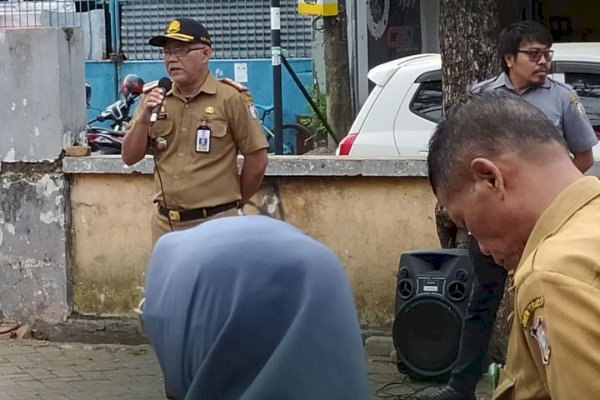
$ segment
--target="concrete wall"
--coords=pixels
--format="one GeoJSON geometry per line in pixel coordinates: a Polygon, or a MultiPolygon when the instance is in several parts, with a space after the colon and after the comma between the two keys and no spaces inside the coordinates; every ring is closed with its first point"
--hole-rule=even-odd
{"type": "Polygon", "coordinates": [[[85,98],[83,44],[82,33],[79,28],[41,28],[39,29],[18,29],[0,30],[0,70],[2,82],[2,95],[0,101],[0,161],[9,162],[55,160],[61,154],[64,144],[71,143],[77,134],[85,129],[85,98]]]}
{"type": "MultiPolygon", "coordinates": [[[[70,26],[76,26],[81,27],[83,35],[84,47],[84,55],[86,59],[101,60],[105,58],[106,40],[105,30],[106,30],[105,16],[103,8],[87,12],[79,13],[63,13],[47,10],[40,11],[40,15],[34,21],[45,27],[70,26]]],[[[34,20],[31,17],[29,21],[34,20]]]]}
{"type": "Polygon", "coordinates": [[[38,319],[57,321],[64,320],[70,313],[68,299],[67,276],[65,200],[65,177],[59,172],[47,167],[17,165],[9,167],[3,163],[3,171],[0,175],[0,197],[2,201],[0,208],[0,315],[8,320],[17,321],[32,321],[38,319]]]}
{"type": "Polygon", "coordinates": [[[77,133],[85,129],[85,95],[82,33],[80,29],[20,29],[0,30],[0,74],[2,81],[2,95],[0,101],[0,207],[0,320],[29,321],[40,319],[51,321],[63,321],[70,315],[70,296],[67,232],[69,225],[68,217],[65,212],[68,202],[68,187],[59,162],[64,145],[71,143],[77,133]]]}
{"type": "MultiPolygon", "coordinates": [[[[362,322],[371,326],[389,326],[393,317],[396,276],[400,254],[407,249],[438,247],[433,212],[434,200],[423,172],[424,162],[338,160],[334,158],[305,160],[273,158],[265,184],[254,200],[260,209],[247,208],[249,213],[262,213],[286,220],[331,247],[344,264],[351,280],[362,322]]],[[[124,168],[118,159],[66,159],[64,169],[71,175],[71,193],[74,309],[82,314],[115,315],[131,314],[140,298],[146,264],[150,249],[150,222],[152,189],[151,163],[147,160],[134,168],[124,168]]]]}
{"type": "MultiPolygon", "coordinates": [[[[150,229],[153,163],[149,157],[132,167],[125,167],[118,156],[64,158],[61,163],[2,163],[0,177],[0,316],[6,320],[35,321],[65,321],[73,311],[90,316],[130,316],[140,298],[150,246],[150,229]]],[[[424,160],[364,160],[329,157],[271,157],[265,183],[255,199],[256,208],[248,207],[248,213],[259,213],[286,220],[331,247],[342,261],[349,275],[362,323],[370,327],[389,327],[393,319],[396,274],[401,253],[407,250],[438,247],[433,214],[434,199],[426,179],[426,166],[424,160]]],[[[600,162],[589,173],[600,177],[600,162]]]]}

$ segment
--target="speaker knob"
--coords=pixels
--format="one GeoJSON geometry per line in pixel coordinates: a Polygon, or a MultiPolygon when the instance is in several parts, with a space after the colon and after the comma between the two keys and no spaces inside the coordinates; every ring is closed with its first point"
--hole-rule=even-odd
{"type": "Polygon", "coordinates": [[[467,280],[467,274],[465,270],[463,269],[461,269],[457,271],[455,275],[456,279],[463,282],[467,280]]]}
{"type": "Polygon", "coordinates": [[[400,297],[401,298],[405,300],[411,297],[413,293],[413,283],[409,280],[401,280],[398,284],[398,293],[400,297]]]}
{"type": "Polygon", "coordinates": [[[405,279],[406,279],[410,276],[408,268],[404,267],[403,266],[400,270],[400,278],[405,279]]]}

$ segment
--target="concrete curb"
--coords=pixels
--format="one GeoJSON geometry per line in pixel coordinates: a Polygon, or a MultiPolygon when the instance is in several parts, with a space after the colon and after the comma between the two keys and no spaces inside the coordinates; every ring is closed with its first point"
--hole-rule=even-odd
{"type": "Polygon", "coordinates": [[[392,337],[386,336],[371,336],[366,339],[365,344],[365,350],[368,356],[373,357],[390,357],[395,350],[392,337]]]}
{"type": "Polygon", "coordinates": [[[73,317],[64,322],[56,323],[51,323],[44,321],[37,321],[34,325],[34,333],[33,338],[41,340],[46,340],[52,342],[75,342],[93,344],[113,344],[132,345],[147,344],[148,340],[137,318],[97,318],[73,317]]]}

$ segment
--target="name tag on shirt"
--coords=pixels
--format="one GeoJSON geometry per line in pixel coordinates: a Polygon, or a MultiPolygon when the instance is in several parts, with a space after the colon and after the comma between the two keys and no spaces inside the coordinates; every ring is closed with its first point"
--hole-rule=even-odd
{"type": "Polygon", "coordinates": [[[211,132],[210,128],[206,126],[202,126],[197,129],[196,136],[196,152],[201,153],[206,153],[210,152],[210,148],[211,132]]]}

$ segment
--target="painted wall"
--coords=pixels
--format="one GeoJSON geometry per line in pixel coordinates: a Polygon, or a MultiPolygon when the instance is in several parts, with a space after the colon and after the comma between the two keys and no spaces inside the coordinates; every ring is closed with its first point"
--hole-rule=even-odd
{"type": "Polygon", "coordinates": [[[68,221],[65,212],[68,189],[59,161],[65,145],[70,145],[78,132],[85,130],[85,107],[83,37],[80,28],[0,29],[0,69],[3,82],[0,100],[0,212],[0,320],[13,321],[63,321],[70,315],[67,240],[68,221]]]}
{"type": "Polygon", "coordinates": [[[0,318],[9,321],[34,321],[38,319],[49,321],[64,321],[70,313],[68,289],[68,274],[65,208],[66,181],[61,173],[54,169],[34,164],[13,166],[3,164],[0,176],[0,196],[2,200],[0,210],[0,318]]]}
{"type": "MultiPolygon", "coordinates": [[[[125,76],[130,73],[135,74],[143,78],[145,82],[157,80],[166,75],[163,63],[159,61],[126,61],[117,68],[114,63],[103,61],[86,61],[86,79],[92,87],[92,95],[91,104],[93,108],[102,109],[116,100],[119,88],[117,84],[125,76]]],[[[238,80],[250,89],[256,103],[264,105],[272,105],[272,69],[271,60],[259,59],[249,60],[212,60],[209,65],[211,72],[218,77],[226,77],[238,80]],[[247,71],[247,82],[243,82],[239,74],[236,78],[235,68],[236,64],[246,65],[247,71]]],[[[308,115],[307,102],[286,69],[282,66],[282,79],[284,122],[296,122],[296,115],[308,115]]],[[[313,72],[312,59],[290,59],[289,62],[303,84],[307,88],[312,86],[313,72]]],[[[87,113],[88,120],[92,119],[99,111],[90,109],[87,113]]],[[[268,126],[272,126],[272,121],[267,121],[268,126]]]]}
{"type": "Polygon", "coordinates": [[[59,157],[65,144],[70,143],[78,133],[85,130],[85,99],[84,78],[83,35],[80,28],[41,28],[37,29],[12,29],[0,30],[0,66],[2,85],[2,93],[0,100],[0,162],[29,162],[55,160],[59,157]]]}
{"type": "MultiPolygon", "coordinates": [[[[284,219],[332,248],[344,264],[351,280],[362,323],[372,326],[389,326],[393,318],[396,276],[400,254],[409,249],[438,247],[433,213],[434,199],[425,178],[293,176],[289,177],[269,177],[254,200],[262,210],[248,208],[249,213],[264,213],[284,219]]],[[[151,175],[91,174],[74,174],[71,181],[73,278],[74,310],[84,314],[116,315],[131,314],[140,298],[146,264],[150,249],[150,236],[149,223],[151,214],[152,182],[151,175]]]]}

